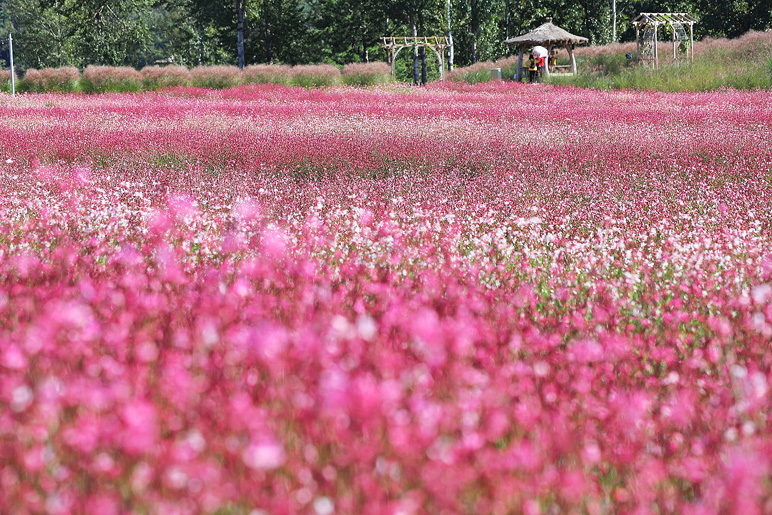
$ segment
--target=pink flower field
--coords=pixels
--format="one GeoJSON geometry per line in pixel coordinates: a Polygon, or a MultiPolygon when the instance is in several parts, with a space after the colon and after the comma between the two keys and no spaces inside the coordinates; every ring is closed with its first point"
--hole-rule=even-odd
{"type": "Polygon", "coordinates": [[[298,89],[258,84],[220,91],[183,88],[141,94],[0,96],[0,513],[435,514],[771,513],[772,498],[772,92],[684,94],[610,92],[494,83],[467,86],[298,89]]]}

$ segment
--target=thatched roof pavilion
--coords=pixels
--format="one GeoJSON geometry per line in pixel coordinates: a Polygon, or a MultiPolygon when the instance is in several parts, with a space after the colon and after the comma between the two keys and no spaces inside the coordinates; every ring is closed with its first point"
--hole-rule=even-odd
{"type": "MultiPolygon", "coordinates": [[[[571,59],[571,69],[573,74],[577,75],[576,61],[573,52],[574,45],[583,44],[588,43],[588,39],[583,37],[574,35],[559,27],[553,24],[550,17],[548,21],[531,32],[523,35],[512,38],[506,40],[505,43],[512,46],[517,45],[519,50],[518,53],[518,67],[516,79],[519,81],[521,77],[522,60],[525,47],[536,45],[540,45],[546,48],[551,53],[553,47],[564,46],[568,52],[571,59]]],[[[549,66],[545,66],[545,73],[549,77],[549,66]]]]}

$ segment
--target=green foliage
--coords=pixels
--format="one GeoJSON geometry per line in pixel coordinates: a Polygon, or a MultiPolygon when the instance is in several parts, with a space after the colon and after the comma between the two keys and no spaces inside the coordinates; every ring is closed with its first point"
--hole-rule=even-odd
{"type": "Polygon", "coordinates": [[[390,32],[388,13],[392,3],[386,0],[317,0],[317,18],[308,18],[306,22],[309,29],[309,35],[314,42],[310,49],[318,55],[317,60],[343,64],[379,59],[386,55],[379,46],[381,37],[386,35],[390,32]]]}
{"type": "Polygon", "coordinates": [[[112,66],[135,66],[140,63],[147,51],[150,39],[147,21],[151,5],[149,0],[72,0],[66,2],[63,10],[71,24],[72,38],[81,61],[77,64],[81,66],[90,63],[112,66]]]}
{"type": "MultiPolygon", "coordinates": [[[[402,82],[413,83],[413,59],[414,55],[410,48],[405,48],[400,52],[396,61],[395,72],[397,82],[402,82]]],[[[426,53],[426,67],[427,81],[431,82],[439,80],[440,76],[438,59],[436,55],[433,51],[429,50],[426,53]]],[[[421,66],[419,56],[419,67],[421,66]]]]}
{"type": "MultiPolygon", "coordinates": [[[[605,44],[612,40],[611,1],[603,0],[244,0],[245,23],[243,31],[246,64],[289,64],[326,63],[339,65],[386,60],[386,53],[380,46],[382,36],[428,36],[453,34],[455,66],[466,66],[511,55],[512,51],[503,40],[537,28],[549,16],[558,25],[576,34],[588,37],[591,44],[605,44]]],[[[236,1],[219,0],[0,0],[0,60],[8,61],[7,36],[12,29],[16,46],[15,59],[19,70],[74,66],[82,69],[91,64],[140,67],[162,62],[191,67],[202,65],[232,65],[237,63],[237,24],[236,1]]],[[[630,21],[642,11],[687,11],[701,20],[695,27],[695,36],[738,36],[750,30],[761,30],[772,27],[772,3],[760,0],[738,0],[730,2],[711,0],[637,0],[617,3],[617,40],[633,41],[636,33],[630,21]]],[[[396,66],[398,80],[413,82],[412,57],[408,48],[402,52],[396,66]]],[[[615,76],[629,72],[618,59],[598,64],[615,76]]],[[[429,51],[429,75],[437,79],[436,57],[429,51]]],[[[750,74],[747,80],[763,82],[763,75],[750,74]]],[[[469,81],[486,80],[483,70],[469,81]]]]}
{"type": "Polygon", "coordinates": [[[11,75],[10,70],[0,70],[0,92],[6,93],[10,93],[12,90],[11,75]]]}
{"type": "Polygon", "coordinates": [[[2,17],[7,23],[2,37],[5,44],[8,40],[8,32],[13,26],[14,54],[14,65],[22,71],[28,68],[42,68],[66,66],[76,63],[78,56],[77,46],[72,34],[71,20],[57,7],[57,3],[40,0],[6,0],[2,5],[2,17]]]}

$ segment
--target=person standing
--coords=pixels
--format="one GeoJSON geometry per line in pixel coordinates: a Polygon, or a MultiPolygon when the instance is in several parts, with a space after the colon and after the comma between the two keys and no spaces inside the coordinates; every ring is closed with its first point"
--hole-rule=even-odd
{"type": "Polygon", "coordinates": [[[538,73],[538,61],[535,57],[533,53],[530,53],[529,59],[526,63],[529,73],[529,82],[532,83],[536,82],[538,73]]]}
{"type": "Polygon", "coordinates": [[[545,60],[544,56],[538,54],[537,59],[537,63],[538,75],[540,79],[544,74],[545,60]]]}

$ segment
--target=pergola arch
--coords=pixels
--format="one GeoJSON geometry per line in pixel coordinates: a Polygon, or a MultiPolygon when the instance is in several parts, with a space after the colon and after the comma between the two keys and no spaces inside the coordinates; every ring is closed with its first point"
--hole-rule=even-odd
{"type": "Polygon", "coordinates": [[[400,37],[391,36],[382,38],[383,44],[380,46],[388,51],[392,77],[395,77],[396,73],[395,65],[398,54],[403,48],[418,48],[423,47],[431,49],[437,56],[440,68],[440,80],[444,81],[445,77],[445,72],[444,57],[445,49],[450,47],[447,38],[443,36],[409,37],[404,36],[400,37]]]}
{"type": "Polygon", "coordinates": [[[641,13],[632,22],[636,28],[636,62],[652,61],[657,68],[659,61],[658,44],[658,29],[662,26],[670,26],[673,36],[673,59],[677,58],[677,42],[686,41],[685,31],[682,36],[677,28],[689,25],[689,37],[687,51],[687,59],[693,62],[693,25],[699,20],[687,13],[641,13]],[[648,45],[652,46],[650,55],[643,55],[648,45]],[[643,38],[640,36],[643,31],[643,38]]]}

